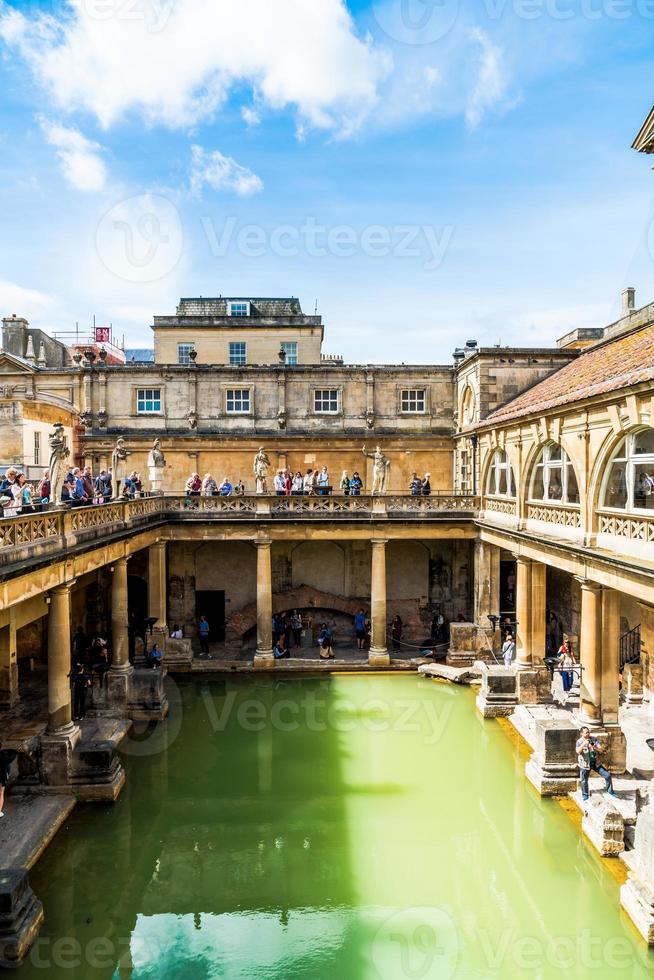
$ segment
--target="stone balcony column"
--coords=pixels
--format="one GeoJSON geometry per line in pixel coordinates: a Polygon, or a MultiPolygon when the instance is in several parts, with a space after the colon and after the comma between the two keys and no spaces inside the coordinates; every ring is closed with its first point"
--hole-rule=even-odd
{"type": "Polygon", "coordinates": [[[641,655],[643,694],[643,700],[648,703],[650,712],[654,712],[654,607],[643,603],[639,603],[640,617],[641,655]]]}
{"type": "Polygon", "coordinates": [[[489,614],[498,614],[500,610],[500,548],[480,539],[476,539],[474,549],[474,622],[485,629],[490,629],[489,614]]]}
{"type": "Polygon", "coordinates": [[[612,589],[602,587],[601,608],[602,642],[600,698],[601,706],[601,720],[604,725],[618,725],[618,718],[620,679],[620,593],[612,589]]]}
{"type": "Polygon", "coordinates": [[[601,585],[586,579],[578,579],[581,585],[581,618],[580,641],[580,660],[582,669],[580,705],[580,715],[582,722],[591,726],[599,726],[601,722],[602,633],[601,624],[602,603],[601,585]]]}
{"type": "Polygon", "coordinates": [[[532,664],[537,665],[542,663],[546,650],[546,582],[547,566],[541,562],[532,561],[531,565],[530,598],[529,608],[530,622],[530,649],[532,664]]]}
{"type": "Polygon", "coordinates": [[[15,614],[14,607],[9,607],[8,612],[9,623],[0,629],[0,707],[7,708],[13,707],[19,699],[17,652],[15,614]]]}
{"type": "Polygon", "coordinates": [[[372,549],[371,586],[371,642],[368,661],[371,666],[387,666],[391,663],[387,647],[387,607],[386,584],[386,554],[385,550],[387,538],[371,539],[372,549]]]}
{"type": "Polygon", "coordinates": [[[517,555],[516,560],[516,618],[517,622],[516,631],[516,665],[519,669],[531,667],[532,663],[531,638],[531,626],[532,620],[530,604],[531,596],[532,560],[517,555]]]}
{"type": "Polygon", "coordinates": [[[275,664],[272,646],[272,575],[271,552],[271,540],[263,538],[255,541],[257,552],[257,645],[254,660],[255,669],[267,668],[275,664]]]}
{"type": "Polygon", "coordinates": [[[154,626],[155,631],[167,634],[167,575],[166,552],[166,541],[159,541],[149,547],[148,552],[148,596],[149,616],[158,620],[154,626]]]}
{"type": "Polygon", "coordinates": [[[48,716],[47,735],[68,737],[78,731],[72,720],[71,687],[69,676],[71,669],[71,610],[70,597],[72,582],[51,589],[49,596],[48,637],[48,716]]]}
{"type": "Polygon", "coordinates": [[[127,558],[119,558],[113,562],[113,573],[111,599],[112,645],[112,671],[124,671],[130,668],[129,658],[127,562],[127,558]]]}

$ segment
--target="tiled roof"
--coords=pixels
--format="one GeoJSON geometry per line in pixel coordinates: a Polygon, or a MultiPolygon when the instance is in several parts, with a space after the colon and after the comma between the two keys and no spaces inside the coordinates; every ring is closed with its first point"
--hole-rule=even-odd
{"type": "Polygon", "coordinates": [[[654,153],[654,107],[652,107],[636,138],[632,144],[632,148],[644,153],[654,153]]]}
{"type": "Polygon", "coordinates": [[[543,381],[535,385],[504,406],[490,414],[482,425],[494,424],[571,403],[654,379],[654,324],[602,344],[585,353],[543,381]]]}
{"type": "Polygon", "coordinates": [[[177,315],[224,316],[230,315],[228,304],[232,302],[250,302],[251,316],[276,316],[303,315],[299,300],[295,298],[239,297],[197,297],[195,298],[181,298],[177,308],[177,315]]]}

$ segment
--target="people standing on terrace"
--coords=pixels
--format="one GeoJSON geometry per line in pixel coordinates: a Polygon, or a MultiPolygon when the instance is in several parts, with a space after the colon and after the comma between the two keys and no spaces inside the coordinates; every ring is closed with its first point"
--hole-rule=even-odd
{"type": "Polygon", "coordinates": [[[303,491],[305,495],[311,495],[313,483],[313,470],[309,468],[303,478],[303,491]]]}
{"type": "Polygon", "coordinates": [[[350,482],[347,470],[343,470],[339,485],[340,491],[345,495],[350,495],[350,482]]]}
{"type": "Polygon", "coordinates": [[[202,488],[202,482],[198,473],[192,473],[186,482],[185,491],[187,496],[199,496],[202,488]]]}
{"type": "Polygon", "coordinates": [[[363,483],[359,474],[358,471],[355,471],[352,476],[350,480],[350,496],[359,496],[363,487],[363,483]]]}
{"type": "Polygon", "coordinates": [[[112,499],[112,483],[110,473],[103,468],[95,481],[94,486],[94,502],[101,504],[112,499]]]}
{"type": "Polygon", "coordinates": [[[244,496],[246,491],[243,481],[239,479],[234,489],[234,496],[244,496]]]}
{"type": "Polygon", "coordinates": [[[201,492],[203,496],[213,496],[217,494],[218,488],[216,481],[210,473],[206,473],[202,482],[201,492]]]}
{"type": "Polygon", "coordinates": [[[411,480],[409,485],[409,489],[412,496],[420,496],[422,492],[422,481],[415,470],[412,474],[411,480]]]}
{"type": "Polygon", "coordinates": [[[295,475],[292,480],[291,491],[291,495],[303,495],[304,491],[304,480],[301,471],[297,471],[295,475]]]}
{"type": "Polygon", "coordinates": [[[50,479],[50,473],[49,469],[46,469],[42,478],[38,485],[37,491],[41,508],[42,508],[48,505],[50,501],[50,492],[51,488],[50,479]]]}
{"type": "Polygon", "coordinates": [[[430,474],[426,473],[424,478],[421,484],[421,496],[430,496],[431,492],[430,474]]]}
{"type": "Polygon", "coordinates": [[[276,473],[273,480],[274,491],[277,496],[284,496],[286,491],[285,488],[285,480],[283,472],[280,468],[276,473]]]}
{"type": "Polygon", "coordinates": [[[318,474],[316,482],[319,495],[328,495],[330,487],[330,482],[328,470],[326,466],[323,466],[319,474],[318,474]]]}
{"type": "Polygon", "coordinates": [[[219,494],[222,496],[228,496],[232,495],[233,490],[233,486],[230,481],[228,477],[224,477],[224,478],[220,485],[219,490],[219,494]]]}

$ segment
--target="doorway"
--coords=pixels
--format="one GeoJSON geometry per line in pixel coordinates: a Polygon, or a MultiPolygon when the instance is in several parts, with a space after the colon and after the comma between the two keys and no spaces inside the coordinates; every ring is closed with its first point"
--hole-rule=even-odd
{"type": "Polygon", "coordinates": [[[225,638],[225,590],[197,590],[196,595],[196,623],[202,614],[206,615],[210,627],[209,642],[224,642],[225,638]]]}

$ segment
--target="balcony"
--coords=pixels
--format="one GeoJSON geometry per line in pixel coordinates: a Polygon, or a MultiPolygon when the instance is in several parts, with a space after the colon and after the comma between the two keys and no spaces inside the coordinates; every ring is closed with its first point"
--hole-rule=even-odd
{"type": "Polygon", "coordinates": [[[216,523],[251,522],[258,525],[309,522],[361,523],[366,522],[414,523],[473,520],[477,515],[480,499],[474,495],[451,494],[434,494],[428,497],[392,494],[381,496],[290,496],[248,495],[241,497],[193,497],[159,494],[128,501],[118,501],[96,506],[62,507],[0,520],[0,574],[26,569],[31,565],[41,564],[71,551],[100,545],[159,525],[192,522],[216,523]]]}

